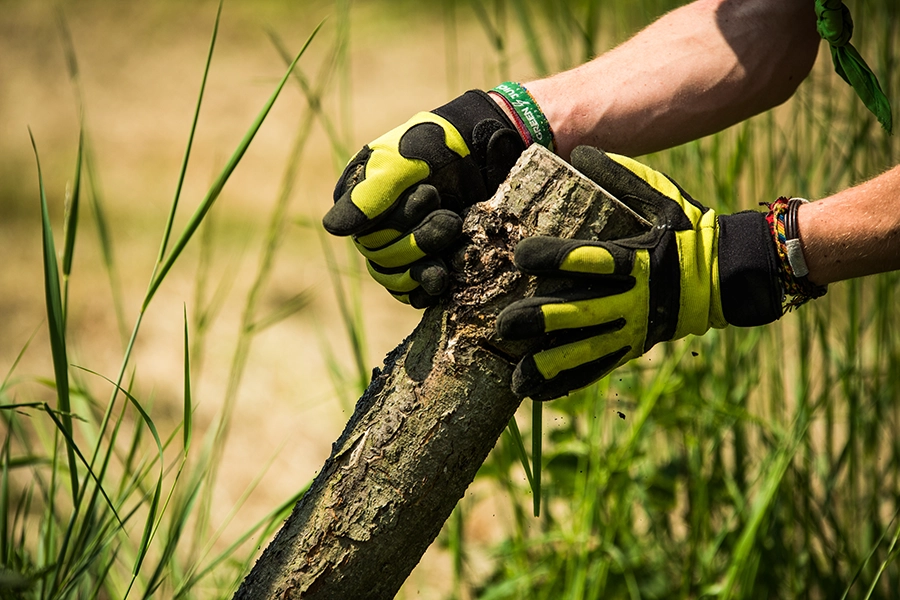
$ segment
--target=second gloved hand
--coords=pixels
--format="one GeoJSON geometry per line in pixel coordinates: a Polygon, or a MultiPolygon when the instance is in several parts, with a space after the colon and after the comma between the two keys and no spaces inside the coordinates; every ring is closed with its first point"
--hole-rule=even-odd
{"type": "Polygon", "coordinates": [[[763,214],[750,211],[722,217],[694,200],[668,177],[634,160],[582,146],[572,151],[571,164],[650,222],[653,228],[641,235],[613,241],[593,241],[540,237],[527,238],[518,244],[514,258],[517,267],[525,273],[570,280],[570,288],[553,296],[528,298],[511,304],[498,316],[497,329],[503,339],[541,339],[541,349],[521,359],[513,375],[513,392],[537,400],[553,399],[590,384],[631,359],[642,355],[658,342],[704,333],[712,327],[760,325],[780,318],[782,293],[776,249],[763,214]]]}
{"type": "Polygon", "coordinates": [[[430,112],[420,112],[403,124],[365,146],[348,164],[338,182],[334,194],[335,203],[323,219],[325,229],[336,236],[352,235],[357,248],[365,258],[371,276],[398,299],[419,308],[430,305],[446,290],[449,280],[446,265],[440,256],[460,235],[462,227],[461,211],[465,208],[488,198],[496,189],[524,149],[522,138],[496,103],[483,91],[470,91],[451,102],[430,112]]]}

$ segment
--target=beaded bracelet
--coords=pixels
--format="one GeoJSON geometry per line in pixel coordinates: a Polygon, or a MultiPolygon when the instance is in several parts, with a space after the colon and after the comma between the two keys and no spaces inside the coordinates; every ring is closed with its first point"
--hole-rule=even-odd
{"type": "Polygon", "coordinates": [[[769,209],[766,219],[769,225],[780,261],[779,271],[785,293],[783,314],[811,300],[822,296],[827,292],[827,286],[817,286],[810,281],[807,276],[809,272],[800,242],[797,215],[798,207],[808,201],[803,199],[779,197],[775,202],[767,205],[769,209]]]}
{"type": "Polygon", "coordinates": [[[514,118],[514,123],[527,146],[536,143],[548,148],[551,152],[555,152],[554,136],[548,120],[541,110],[533,97],[524,86],[516,82],[505,82],[495,87],[489,92],[500,98],[507,107],[514,118]]]}

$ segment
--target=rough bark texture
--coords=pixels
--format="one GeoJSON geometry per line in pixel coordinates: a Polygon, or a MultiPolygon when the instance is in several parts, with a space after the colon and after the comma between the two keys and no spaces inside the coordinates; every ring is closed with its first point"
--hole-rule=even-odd
{"type": "Polygon", "coordinates": [[[456,280],[451,295],[438,306],[427,310],[415,331],[385,358],[383,369],[376,369],[372,381],[313,484],[245,580],[234,598],[244,600],[307,598],[344,600],[352,598],[393,598],[445,522],[521,402],[508,387],[512,371],[528,346],[498,340],[493,328],[496,315],[510,302],[535,293],[535,279],[519,274],[512,264],[512,252],[519,239],[535,235],[606,239],[632,234],[641,228],[640,219],[627,208],[604,196],[594,184],[555,156],[535,144],[524,154],[493,198],[470,209],[465,218],[464,242],[452,258],[456,280]]]}

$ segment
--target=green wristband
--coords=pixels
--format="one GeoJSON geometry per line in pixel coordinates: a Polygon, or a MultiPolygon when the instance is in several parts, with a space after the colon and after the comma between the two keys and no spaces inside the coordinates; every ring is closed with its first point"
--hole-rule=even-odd
{"type": "Polygon", "coordinates": [[[493,88],[493,92],[500,96],[511,110],[516,118],[516,124],[521,133],[527,132],[531,139],[526,139],[526,144],[532,142],[537,143],[555,152],[553,134],[548,120],[539,107],[537,103],[525,87],[516,82],[505,82],[493,88]]]}

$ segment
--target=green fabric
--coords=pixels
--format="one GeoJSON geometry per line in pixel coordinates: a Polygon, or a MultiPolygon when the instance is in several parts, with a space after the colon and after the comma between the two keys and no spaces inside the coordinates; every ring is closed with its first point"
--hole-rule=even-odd
{"type": "Polygon", "coordinates": [[[817,18],[817,29],[821,37],[829,43],[836,72],[854,89],[865,105],[877,118],[884,129],[890,133],[892,129],[892,116],[890,104],[875,75],[856,49],[849,41],[852,35],[853,25],[849,10],[841,0],[816,0],[815,7],[817,18]]]}

